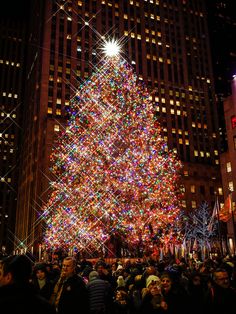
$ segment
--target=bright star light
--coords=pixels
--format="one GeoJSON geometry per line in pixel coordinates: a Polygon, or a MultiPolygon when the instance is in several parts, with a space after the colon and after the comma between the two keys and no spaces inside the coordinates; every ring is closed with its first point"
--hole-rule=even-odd
{"type": "Polygon", "coordinates": [[[106,41],[103,48],[102,48],[104,52],[107,56],[112,57],[117,56],[120,52],[121,48],[117,41],[113,39],[110,41],[106,41]]]}

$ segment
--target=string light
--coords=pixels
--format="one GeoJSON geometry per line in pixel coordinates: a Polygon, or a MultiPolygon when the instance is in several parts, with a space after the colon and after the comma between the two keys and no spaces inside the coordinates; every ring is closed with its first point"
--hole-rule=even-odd
{"type": "Polygon", "coordinates": [[[112,234],[121,236],[125,244],[131,247],[139,244],[150,245],[157,234],[161,243],[168,243],[176,239],[172,228],[176,222],[180,208],[180,203],[178,189],[179,171],[182,166],[176,155],[167,150],[167,144],[160,134],[161,128],[155,119],[153,112],[153,105],[145,86],[137,82],[137,78],[129,64],[121,58],[107,58],[103,62],[103,66],[80,88],[70,107],[70,117],[67,130],[60,137],[51,157],[53,174],[59,179],[51,183],[53,191],[44,210],[44,215],[46,224],[45,243],[48,248],[74,248],[91,252],[98,250],[107,244],[112,234]]]}

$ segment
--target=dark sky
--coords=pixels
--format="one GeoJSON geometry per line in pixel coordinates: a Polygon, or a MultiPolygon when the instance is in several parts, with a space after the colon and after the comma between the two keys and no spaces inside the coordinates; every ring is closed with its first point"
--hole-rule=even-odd
{"type": "MultiPolygon", "coordinates": [[[[2,2],[1,0],[0,18],[9,17],[14,17],[19,18],[27,16],[28,11],[31,0],[3,0],[2,2]]],[[[40,1],[42,0],[38,0],[40,1]]]]}

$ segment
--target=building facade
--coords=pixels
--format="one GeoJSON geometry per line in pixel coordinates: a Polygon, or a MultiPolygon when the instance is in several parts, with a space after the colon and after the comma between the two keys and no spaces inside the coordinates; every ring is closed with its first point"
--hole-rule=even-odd
{"type": "MultiPolygon", "coordinates": [[[[226,124],[227,138],[228,144],[228,150],[220,156],[221,161],[221,165],[222,181],[224,194],[226,199],[229,194],[231,194],[232,206],[233,213],[235,211],[236,197],[236,78],[234,78],[231,85],[232,87],[232,95],[227,98],[224,103],[224,113],[226,124]]],[[[235,214],[232,213],[227,223],[228,237],[228,243],[231,253],[235,255],[236,245],[236,228],[235,224],[236,218],[235,214]]]]}
{"type": "Polygon", "coordinates": [[[15,220],[17,204],[18,184],[20,144],[22,133],[22,119],[24,92],[24,70],[26,46],[25,43],[27,30],[25,16],[26,9],[24,5],[26,1],[22,1],[21,6],[14,7],[6,3],[2,4],[0,15],[0,107],[0,197],[0,252],[5,253],[6,250],[12,250],[15,240],[15,220]]]}
{"type": "Polygon", "coordinates": [[[26,73],[27,99],[28,109],[25,118],[25,126],[24,147],[21,162],[22,172],[20,178],[17,218],[17,239],[27,247],[40,242],[43,230],[41,222],[42,208],[50,193],[49,182],[52,178],[50,171],[50,154],[58,131],[65,126],[68,106],[77,89],[96,70],[96,65],[102,57],[101,49],[104,39],[117,38],[121,42],[124,55],[128,62],[132,64],[139,80],[144,81],[148,87],[152,95],[156,113],[162,126],[163,135],[167,140],[169,149],[176,151],[183,164],[183,172],[182,189],[184,193],[182,204],[186,211],[197,208],[204,199],[212,206],[215,199],[215,193],[222,194],[219,161],[219,126],[215,99],[214,84],[207,20],[207,14],[204,1],[177,1],[139,0],[121,1],[115,0],[61,1],[34,1],[31,10],[31,21],[29,41],[30,51],[26,73]],[[20,218],[24,215],[24,221],[20,218]]]}

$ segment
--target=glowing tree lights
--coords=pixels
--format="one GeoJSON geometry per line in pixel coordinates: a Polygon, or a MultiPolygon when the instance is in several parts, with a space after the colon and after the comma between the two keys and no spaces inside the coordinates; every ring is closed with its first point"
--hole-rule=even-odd
{"type": "Polygon", "coordinates": [[[150,96],[144,86],[138,83],[131,66],[118,55],[110,54],[103,61],[102,67],[81,87],[71,103],[69,120],[66,132],[61,135],[52,155],[53,166],[52,170],[57,179],[51,183],[53,191],[44,209],[44,213],[46,222],[45,241],[46,246],[54,249],[59,248],[74,249],[90,253],[104,249],[113,235],[119,235],[122,239],[123,244],[131,248],[141,244],[145,246],[151,244],[154,236],[162,231],[158,241],[165,243],[173,240],[172,227],[176,222],[179,210],[178,189],[178,173],[181,166],[175,155],[168,151],[166,143],[160,135],[160,127],[153,114],[153,105],[150,100],[150,96]]]}

